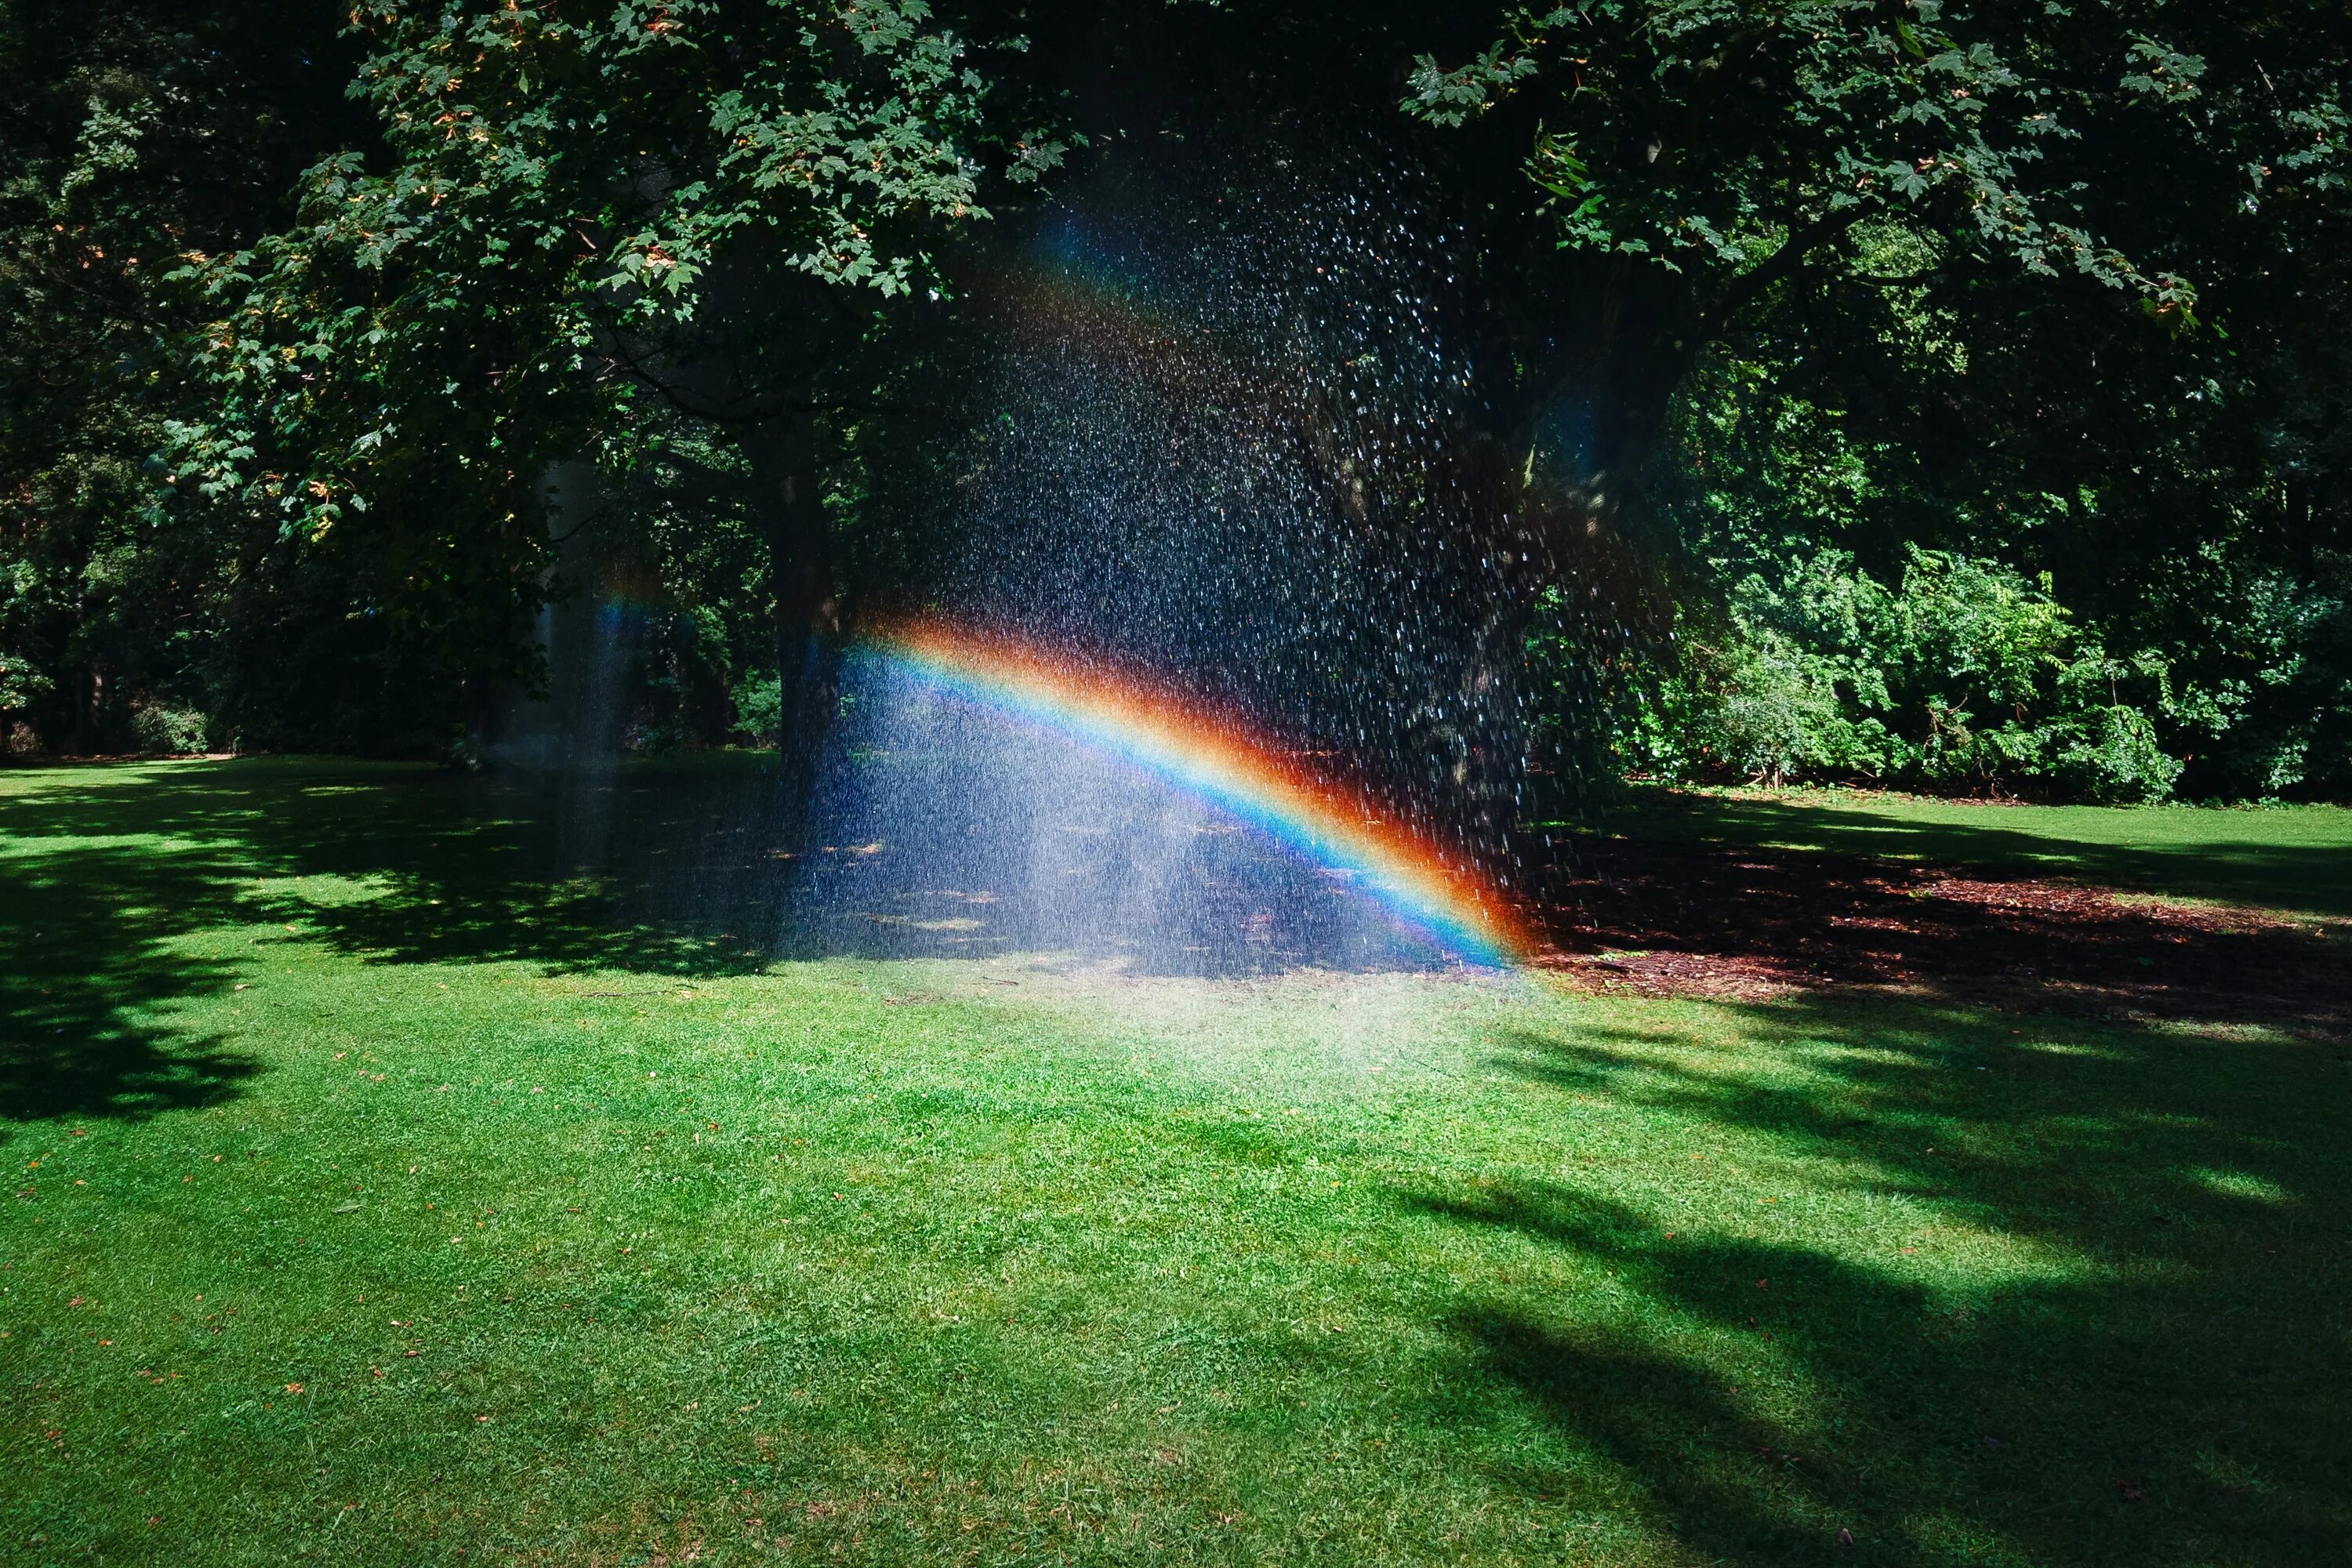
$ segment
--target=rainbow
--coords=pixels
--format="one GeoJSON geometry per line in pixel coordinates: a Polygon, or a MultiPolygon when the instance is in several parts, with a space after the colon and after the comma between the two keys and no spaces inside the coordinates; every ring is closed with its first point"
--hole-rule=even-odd
{"type": "Polygon", "coordinates": [[[1402,921],[1467,962],[1505,967],[1533,948],[1508,896],[1461,855],[1383,810],[1371,796],[1312,773],[1300,760],[1190,700],[1073,655],[933,620],[888,623],[866,634],[865,645],[929,686],[1034,721],[1126,763],[1249,824],[1293,853],[1344,877],[1402,921]]]}

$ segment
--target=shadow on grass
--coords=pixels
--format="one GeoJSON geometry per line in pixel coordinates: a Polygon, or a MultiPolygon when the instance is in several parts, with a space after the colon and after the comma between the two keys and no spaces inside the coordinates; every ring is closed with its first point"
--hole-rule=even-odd
{"type": "Polygon", "coordinates": [[[1963,806],[1968,819],[1957,823],[1906,814],[1901,805],[1865,811],[1834,805],[1834,796],[1795,803],[1641,786],[1609,814],[1608,829],[1638,840],[1808,849],[1865,857],[1900,857],[1937,867],[1964,867],[2000,876],[2070,879],[2150,895],[2212,900],[2326,917],[2352,918],[2352,814],[2309,807],[2277,811],[1963,806]],[[2129,844],[2095,841],[2129,834],[2129,844]],[[2346,824],[2330,834],[2314,824],[2346,824]]]}
{"type": "MultiPolygon", "coordinates": [[[[2046,878],[2053,868],[2152,879],[2126,866],[2029,865],[2005,858],[1999,829],[1933,829],[1922,839],[1908,822],[1822,807],[1675,795],[1645,804],[1617,836],[1584,837],[1572,858],[1550,866],[1543,897],[1559,950],[1555,962],[1589,985],[1743,998],[1790,988],[1898,985],[1957,1005],[2256,1025],[2324,1041],[2352,1032],[2352,944],[2305,923],[2227,908],[2158,903],[2046,878]],[[1948,870],[1885,858],[1912,852],[1943,858],[1948,870]]],[[[2246,898],[2257,904],[2326,903],[2298,893],[2294,878],[2247,870],[2246,898]]],[[[2216,885],[2187,873],[2160,879],[2175,889],[2216,885]]],[[[2329,850],[2309,846],[2289,853],[2327,867],[2329,850]]],[[[2148,812],[2151,823],[2189,814],[2148,812]]],[[[2085,857],[2116,855],[2086,845],[2085,857]]],[[[1996,821],[2001,808],[1975,808],[1996,821]]]]}
{"type": "Polygon", "coordinates": [[[191,1034],[173,1018],[173,1004],[229,990],[277,939],[315,941],[377,963],[524,960],[554,973],[620,968],[689,977],[755,970],[772,956],[776,877],[749,847],[766,781],[756,767],[643,772],[636,778],[487,783],[430,769],[276,760],[139,768],[81,768],[9,775],[18,789],[0,796],[0,1117],[133,1116],[233,1096],[256,1068],[218,1037],[191,1034]],[[274,935],[236,940],[267,922],[274,935]]]}
{"type": "Polygon", "coordinates": [[[255,1068],[216,1037],[190,1035],[152,1020],[155,1011],[181,998],[224,990],[235,982],[233,964],[173,951],[168,939],[189,929],[182,912],[203,904],[224,866],[184,858],[167,861],[121,847],[81,849],[69,857],[22,853],[0,859],[0,1118],[138,1117],[166,1110],[212,1104],[234,1093],[255,1068]]]}
{"type": "Polygon", "coordinates": [[[1658,1517],[1709,1560],[1737,1563],[2306,1563],[2340,1559],[2352,1521],[2347,1300],[2352,1065],[2342,1044],[2253,1046],[1894,1000],[1811,999],[1742,1010],[1753,1045],[1716,1054],[1664,1036],[1515,1037],[1497,1065],[1524,1079],[1634,1107],[1724,1140],[1687,1202],[1642,1205],[1604,1178],[1498,1184],[1474,1199],[1409,1196],[1411,1205],[1467,1226],[1515,1233],[1614,1274],[1639,1305],[1624,1315],[1561,1319],[1502,1298],[1465,1301],[1452,1326],[1477,1366],[1529,1402],[1569,1441],[1612,1460],[1658,1517]]]}
{"type": "MultiPolygon", "coordinates": [[[[552,974],[621,970],[687,979],[755,972],[781,957],[981,958],[1071,942],[1147,971],[1253,974],[1332,959],[1353,931],[1334,915],[1339,896],[1307,872],[1235,855],[1202,855],[1185,870],[1184,921],[1156,929],[1143,946],[1086,926],[1084,895],[1052,911],[977,891],[980,881],[943,889],[918,856],[899,865],[877,846],[805,846],[789,839],[778,771],[765,756],[730,754],[474,778],[428,767],[292,759],[38,770],[1,775],[0,875],[0,1117],[127,1115],[222,1099],[255,1069],[217,1039],[193,1037],[173,1019],[173,1003],[226,991],[264,953],[249,942],[299,939],[376,963],[523,962],[552,974]]],[[[1018,888],[1026,868],[982,845],[958,868],[1018,888]]],[[[984,839],[984,824],[954,822],[960,844],[984,839]]]]}

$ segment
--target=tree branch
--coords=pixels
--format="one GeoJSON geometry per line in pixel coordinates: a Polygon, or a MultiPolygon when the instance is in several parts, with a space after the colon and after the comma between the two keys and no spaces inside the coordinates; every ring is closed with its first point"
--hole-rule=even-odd
{"type": "Polygon", "coordinates": [[[750,427],[789,414],[839,413],[867,406],[858,399],[800,400],[769,396],[760,392],[718,402],[694,397],[669,377],[658,373],[631,349],[625,336],[607,330],[607,347],[612,357],[625,366],[633,376],[667,402],[676,411],[687,416],[731,428],[750,427]]]}
{"type": "Polygon", "coordinates": [[[1803,268],[1805,256],[1848,229],[1865,211],[1859,204],[1822,215],[1799,230],[1792,231],[1784,244],[1761,264],[1733,279],[1713,306],[1700,311],[1696,340],[1707,341],[1721,333],[1733,318],[1773,285],[1790,279],[1803,268]]]}

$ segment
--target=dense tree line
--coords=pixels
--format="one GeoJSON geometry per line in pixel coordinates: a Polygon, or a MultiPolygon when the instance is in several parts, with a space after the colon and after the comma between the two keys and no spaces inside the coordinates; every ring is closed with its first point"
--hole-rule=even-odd
{"type": "MultiPolygon", "coordinates": [[[[1415,214],[1459,237],[1445,330],[1475,348],[1446,469],[1515,565],[1487,607],[1547,753],[1566,771],[1884,781],[1929,789],[2112,799],[2352,795],[2352,341],[2347,302],[2352,19],[2329,2],[1614,0],[1443,16],[1402,5],[929,5],[922,0],[386,0],[328,6],[14,0],[1,12],[0,731],[18,753],[246,746],[446,752],[544,672],[543,605],[622,581],[646,623],[635,739],[648,745],[807,739],[827,709],[826,655],[872,595],[906,590],[955,545],[950,492],[989,299],[1009,243],[1118,146],[1154,137],[1240,170],[1333,148],[1415,171],[1415,214]]],[[[1370,528],[1408,517],[1427,499],[1334,465],[1331,507],[1370,528]]]]}

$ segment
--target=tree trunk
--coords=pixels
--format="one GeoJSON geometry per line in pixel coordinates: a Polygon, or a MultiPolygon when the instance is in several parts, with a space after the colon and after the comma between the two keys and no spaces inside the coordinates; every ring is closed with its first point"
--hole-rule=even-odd
{"type": "Polygon", "coordinates": [[[818,484],[814,415],[803,407],[751,427],[743,437],[751,469],[755,514],[769,550],[774,641],[781,700],[781,754],[787,809],[804,810],[815,783],[817,764],[837,706],[837,643],[841,628],[830,537],[818,484]]]}
{"type": "Polygon", "coordinates": [[[107,697],[107,672],[103,665],[94,663],[86,668],[77,685],[77,704],[76,721],[68,748],[74,755],[96,755],[102,750],[104,709],[107,697]]]}
{"type": "Polygon", "coordinates": [[[1588,787],[1605,773],[1609,714],[1621,700],[1630,650],[1667,648],[1674,625],[1673,558],[1657,535],[1646,482],[1678,388],[1698,353],[1701,321],[1687,286],[1671,275],[1622,258],[1591,289],[1586,308],[1557,331],[1565,352],[1499,403],[1496,510],[1509,521],[1502,537],[1511,589],[1496,606],[1482,641],[1497,679],[1519,678],[1542,595],[1557,589],[1553,627],[1576,652],[1549,674],[1562,688],[1549,697],[1564,708],[1567,721],[1527,763],[1530,794],[1517,804],[1520,821],[1583,816],[1588,787]]]}

